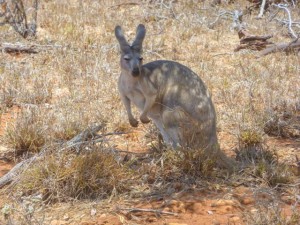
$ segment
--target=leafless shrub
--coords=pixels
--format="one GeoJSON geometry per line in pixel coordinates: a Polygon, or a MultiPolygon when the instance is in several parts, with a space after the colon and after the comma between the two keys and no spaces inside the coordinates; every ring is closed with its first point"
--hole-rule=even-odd
{"type": "Polygon", "coordinates": [[[29,36],[34,36],[36,35],[37,23],[38,0],[34,0],[32,3],[31,7],[33,8],[33,17],[31,22],[29,23],[28,21],[27,8],[25,8],[22,0],[4,0],[0,2],[1,9],[0,13],[0,17],[4,17],[4,23],[9,23],[15,30],[17,32],[26,39],[29,36]]]}

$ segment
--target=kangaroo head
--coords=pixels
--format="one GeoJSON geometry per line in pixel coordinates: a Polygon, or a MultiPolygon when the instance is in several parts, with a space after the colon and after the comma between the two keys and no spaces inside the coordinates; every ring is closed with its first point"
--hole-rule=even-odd
{"type": "Polygon", "coordinates": [[[121,27],[120,26],[116,26],[115,31],[115,35],[120,45],[121,53],[121,68],[126,71],[130,74],[135,77],[139,76],[141,73],[142,65],[142,61],[143,59],[141,55],[142,51],[142,45],[146,32],[145,26],[141,24],[137,26],[137,28],[135,40],[133,41],[132,45],[129,44],[125,38],[121,27]]]}

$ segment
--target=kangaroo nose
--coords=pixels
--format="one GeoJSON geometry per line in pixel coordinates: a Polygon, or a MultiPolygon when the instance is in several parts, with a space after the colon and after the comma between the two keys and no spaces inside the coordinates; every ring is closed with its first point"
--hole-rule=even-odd
{"type": "Polygon", "coordinates": [[[132,71],[132,75],[135,76],[139,76],[140,75],[140,71],[139,68],[134,68],[132,71]]]}

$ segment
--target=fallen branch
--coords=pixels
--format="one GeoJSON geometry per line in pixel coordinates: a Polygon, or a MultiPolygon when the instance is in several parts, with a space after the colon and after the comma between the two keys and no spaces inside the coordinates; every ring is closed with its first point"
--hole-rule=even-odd
{"type": "Polygon", "coordinates": [[[240,41],[240,45],[235,48],[234,50],[235,52],[240,50],[243,49],[260,50],[264,49],[269,45],[274,43],[271,42],[267,40],[273,37],[272,35],[268,35],[258,36],[249,34],[247,30],[244,27],[242,23],[242,16],[243,16],[242,12],[240,12],[236,10],[235,12],[234,10],[233,21],[235,30],[237,30],[240,41]]]}
{"type": "Polygon", "coordinates": [[[78,138],[74,139],[74,138],[69,141],[64,145],[66,146],[58,151],[61,152],[62,152],[68,149],[74,148],[75,147],[77,155],[78,153],[79,155],[81,148],[82,150],[82,146],[86,144],[95,144],[101,142],[103,142],[103,138],[109,136],[115,135],[119,135],[126,134],[125,132],[114,132],[110,133],[107,133],[102,135],[94,134],[95,133],[87,134],[83,134],[81,133],[83,138],[82,139],[83,141],[76,136],[78,138]],[[84,135],[91,135],[90,137],[86,136],[87,138],[84,138],[84,135]],[[92,138],[92,140],[87,140],[89,137],[89,139],[92,138]]]}
{"type": "Polygon", "coordinates": [[[117,208],[117,210],[121,210],[128,211],[127,213],[143,212],[148,212],[158,214],[163,214],[175,216],[179,216],[178,215],[177,213],[168,212],[160,210],[150,209],[134,208],[117,208]]]}
{"type": "Polygon", "coordinates": [[[110,9],[116,7],[118,7],[126,5],[138,5],[142,4],[136,1],[132,1],[134,2],[125,2],[118,4],[113,5],[107,8],[109,8],[110,9]]]}
{"type": "Polygon", "coordinates": [[[24,45],[19,43],[17,44],[3,43],[0,49],[7,53],[26,53],[30,54],[35,53],[33,54],[38,53],[38,52],[35,46],[33,45],[24,45]]]}
{"type": "Polygon", "coordinates": [[[64,46],[58,45],[48,45],[30,44],[30,45],[19,43],[13,43],[15,44],[9,43],[2,43],[0,46],[0,50],[1,50],[7,53],[13,53],[11,54],[19,53],[23,53],[34,54],[46,49],[57,48],[61,48],[64,46]]]}
{"type": "Polygon", "coordinates": [[[261,51],[258,57],[264,56],[269,54],[271,53],[283,51],[287,53],[291,53],[294,52],[299,53],[300,51],[300,40],[298,39],[295,40],[289,43],[284,43],[274,44],[274,45],[270,47],[265,49],[266,50],[261,51]]]}
{"type": "MultiPolygon", "coordinates": [[[[19,176],[34,162],[43,157],[47,149],[45,146],[37,155],[36,155],[19,163],[14,167],[6,174],[0,178],[0,188],[13,181],[15,182],[17,181],[19,176]]],[[[87,140],[89,138],[96,136],[98,131],[99,131],[104,127],[101,125],[98,125],[88,128],[82,132],[66,143],[67,146],[72,144],[74,145],[87,140]]],[[[68,148],[64,148],[63,150],[70,149],[68,148]]]]}
{"type": "Polygon", "coordinates": [[[240,45],[235,48],[234,50],[235,52],[240,50],[242,49],[246,49],[257,50],[259,51],[266,48],[268,46],[274,43],[267,40],[273,37],[272,35],[257,36],[253,35],[246,34],[248,35],[246,37],[245,34],[239,34],[240,40],[240,45]]]}

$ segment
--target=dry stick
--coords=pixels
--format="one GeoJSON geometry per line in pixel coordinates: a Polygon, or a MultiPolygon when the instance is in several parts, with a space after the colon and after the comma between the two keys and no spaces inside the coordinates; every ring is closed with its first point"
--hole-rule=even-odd
{"type": "Polygon", "coordinates": [[[115,7],[119,7],[125,5],[138,5],[142,4],[136,1],[132,1],[134,2],[126,2],[118,4],[113,5],[107,8],[109,8],[110,9],[115,7]]]}
{"type": "Polygon", "coordinates": [[[221,17],[227,14],[232,14],[229,12],[223,11],[225,12],[221,12],[221,13],[217,15],[217,17],[214,21],[209,24],[208,25],[209,28],[212,29],[213,29],[214,25],[218,22],[221,17]]]}
{"type": "Polygon", "coordinates": [[[163,214],[177,216],[179,215],[176,213],[168,212],[160,210],[150,209],[134,208],[118,208],[118,210],[125,210],[129,212],[127,213],[140,212],[148,212],[158,214],[163,214]]]}
{"type": "Polygon", "coordinates": [[[260,12],[257,18],[262,18],[263,16],[266,3],[266,0],[263,0],[261,4],[260,11],[260,12]]]}
{"type": "MultiPolygon", "coordinates": [[[[101,135],[96,135],[94,136],[98,138],[91,141],[86,141],[87,138],[82,138],[83,141],[79,140],[81,139],[76,138],[76,141],[74,138],[69,141],[65,144],[67,146],[63,148],[58,151],[61,152],[67,150],[65,149],[69,149],[75,147],[76,147],[76,153],[79,154],[80,152],[80,147],[84,144],[91,143],[96,144],[94,143],[102,142],[104,137],[115,135],[117,135],[128,134],[125,132],[110,132],[112,133],[108,133],[101,135]]],[[[115,150],[119,152],[121,151],[115,150]]]]}
{"type": "Polygon", "coordinates": [[[33,45],[30,45],[16,44],[3,43],[1,48],[4,52],[11,53],[30,53],[28,54],[34,53],[38,53],[38,52],[33,45]]]}
{"type": "MultiPolygon", "coordinates": [[[[0,188],[1,188],[12,181],[16,181],[20,174],[24,172],[31,164],[32,163],[39,159],[43,156],[47,149],[48,148],[43,148],[40,153],[39,153],[31,158],[25,160],[19,163],[12,169],[6,174],[2,177],[0,179],[0,188]],[[23,167],[28,166],[25,168],[23,167]]],[[[101,125],[97,125],[89,128],[88,128],[79,134],[69,141],[66,143],[71,144],[79,143],[83,141],[92,136],[95,136],[98,131],[104,127],[101,125]]]]}
{"type": "Polygon", "coordinates": [[[275,44],[275,45],[265,49],[266,50],[261,51],[258,57],[261,57],[267,55],[271,53],[282,51],[284,51],[288,53],[293,51],[294,50],[296,52],[300,52],[300,40],[298,39],[296,39],[296,40],[289,43],[283,43],[275,44]]]}
{"type": "Polygon", "coordinates": [[[20,43],[14,43],[16,44],[8,43],[2,43],[0,46],[0,50],[3,50],[4,52],[11,53],[26,53],[30,54],[34,53],[38,53],[40,50],[50,48],[61,48],[64,46],[58,45],[46,45],[32,44],[28,45],[20,43]]]}
{"type": "Polygon", "coordinates": [[[281,9],[283,9],[287,12],[288,16],[288,22],[289,20],[288,27],[288,28],[290,32],[294,38],[298,38],[298,37],[295,33],[292,28],[292,21],[291,14],[288,8],[283,4],[277,4],[279,5],[274,4],[275,6],[281,9]]]}

